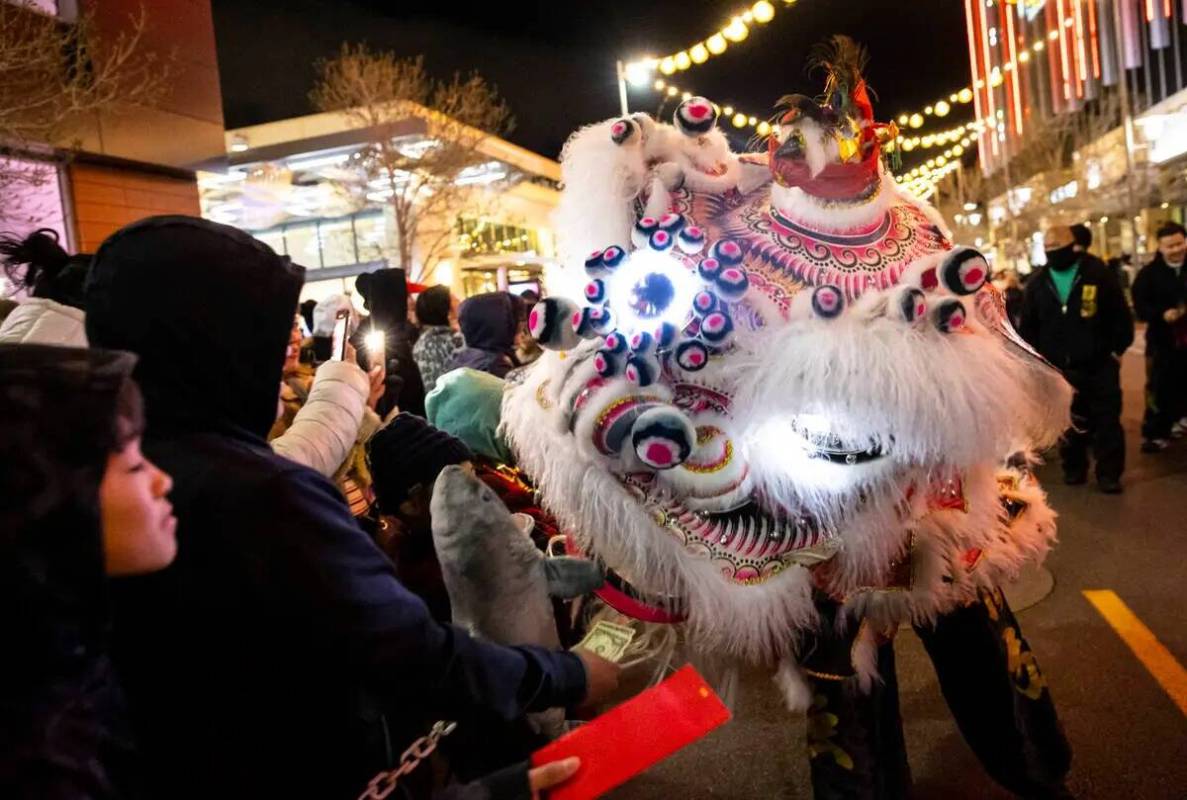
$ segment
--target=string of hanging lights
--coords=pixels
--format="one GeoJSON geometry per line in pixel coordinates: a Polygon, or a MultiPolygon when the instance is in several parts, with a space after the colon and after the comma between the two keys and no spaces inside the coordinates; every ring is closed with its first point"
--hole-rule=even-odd
{"type": "MultiPolygon", "coordinates": [[[[647,85],[657,71],[664,76],[669,76],[702,64],[727,51],[730,46],[739,44],[748,38],[752,25],[769,23],[777,13],[775,4],[766,0],[759,0],[747,8],[731,16],[727,24],[704,39],[682,50],[660,57],[649,57],[629,62],[623,66],[623,76],[630,84],[640,87],[647,85]]],[[[781,0],[784,6],[793,6],[796,0],[781,0]]]]}

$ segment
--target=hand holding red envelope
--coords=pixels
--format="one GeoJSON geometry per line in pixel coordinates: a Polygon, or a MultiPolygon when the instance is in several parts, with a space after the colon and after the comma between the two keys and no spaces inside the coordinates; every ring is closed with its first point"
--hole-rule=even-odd
{"type": "Polygon", "coordinates": [[[549,793],[550,800],[589,800],[600,796],[700,738],[730,719],[731,713],[692,666],[686,666],[664,681],[537,751],[532,758],[533,767],[577,755],[582,764],[574,777],[549,793]]]}

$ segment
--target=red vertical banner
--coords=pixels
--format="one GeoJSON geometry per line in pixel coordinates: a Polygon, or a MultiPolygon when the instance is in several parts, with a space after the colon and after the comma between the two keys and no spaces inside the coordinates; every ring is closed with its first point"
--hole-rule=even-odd
{"type": "Polygon", "coordinates": [[[1088,23],[1088,45],[1092,70],[1092,75],[1095,80],[1101,80],[1102,74],[1100,40],[1097,16],[1097,0],[1086,0],[1088,23]]]}
{"type": "Polygon", "coordinates": [[[1045,49],[1048,65],[1047,74],[1050,87],[1051,104],[1053,113],[1061,113],[1067,110],[1068,104],[1064,96],[1063,65],[1058,44],[1061,29],[1057,6],[1061,0],[1054,0],[1047,3],[1044,10],[1046,26],[1044,34],[1045,49]]]}
{"type": "Polygon", "coordinates": [[[1015,6],[1007,3],[1004,7],[1005,30],[1004,55],[1008,69],[1005,76],[1007,101],[1009,109],[1010,123],[1012,131],[1012,136],[1021,136],[1023,132],[1023,126],[1021,88],[1019,77],[1019,65],[1017,53],[1017,37],[1015,21],[1015,6]]]}
{"type": "Polygon", "coordinates": [[[1069,4],[1068,13],[1072,23],[1070,28],[1072,43],[1074,70],[1074,92],[1078,100],[1084,98],[1086,94],[1088,75],[1085,28],[1083,14],[1083,0],[1068,0],[1069,4]]]}
{"type": "Polygon", "coordinates": [[[1056,11],[1059,56],[1060,64],[1060,94],[1070,109],[1074,92],[1072,86],[1074,80],[1073,47],[1070,35],[1071,18],[1067,14],[1066,4],[1068,0],[1054,0],[1056,11]]]}
{"type": "Polygon", "coordinates": [[[996,138],[992,128],[993,120],[987,118],[983,100],[982,89],[988,86],[988,77],[982,67],[982,53],[979,34],[980,4],[979,0],[965,0],[966,24],[970,64],[971,84],[976,119],[981,124],[978,139],[983,171],[989,173],[993,168],[993,152],[990,143],[996,138]]]}

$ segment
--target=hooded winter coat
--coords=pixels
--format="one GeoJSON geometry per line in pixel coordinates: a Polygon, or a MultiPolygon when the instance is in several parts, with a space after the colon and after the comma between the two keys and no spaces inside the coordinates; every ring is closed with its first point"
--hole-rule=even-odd
{"type": "Polygon", "coordinates": [[[385,332],[388,382],[389,390],[376,410],[385,418],[397,404],[400,410],[424,417],[425,386],[412,350],[416,339],[416,330],[408,321],[407,283],[404,269],[386,268],[357,276],[356,287],[364,299],[364,305],[371,315],[366,331],[374,328],[385,332]]]}
{"type": "Polygon", "coordinates": [[[456,352],[445,372],[464,367],[486,372],[502,378],[517,364],[514,355],[515,338],[518,325],[518,311],[515,298],[507,292],[494,292],[471,297],[462,303],[459,310],[459,325],[466,345],[456,352]]]}
{"type": "Polygon", "coordinates": [[[174,565],[157,575],[120,580],[116,590],[115,657],[127,690],[135,730],[143,746],[151,796],[176,798],[245,797],[352,798],[434,721],[476,705],[513,719],[528,710],[579,703],[586,690],[583,664],[573,654],[493,646],[433,621],[423,603],[397,583],[390,562],[354,522],[340,494],[326,477],[272,453],[264,439],[276,413],[277,387],[304,271],[250,236],[228,226],[186,217],[158,217],[131,224],[109,238],[96,255],[88,288],[87,327],[91,343],[131,350],[140,357],[136,372],[148,405],[144,453],[172,476],[179,551],[174,565]]]}
{"type": "Polygon", "coordinates": [[[117,395],[132,369],[132,356],[104,351],[31,345],[2,344],[0,356],[0,503],[0,629],[5,639],[0,662],[0,796],[13,800],[126,797],[135,794],[135,766],[122,698],[109,654],[110,610],[97,497],[109,454],[117,444],[115,414],[117,395]]]}

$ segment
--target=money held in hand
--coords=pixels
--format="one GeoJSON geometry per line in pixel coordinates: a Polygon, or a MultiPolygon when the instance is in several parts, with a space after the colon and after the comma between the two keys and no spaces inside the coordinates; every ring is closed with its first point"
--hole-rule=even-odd
{"type": "Polygon", "coordinates": [[[588,633],[578,646],[612,662],[617,662],[621,660],[635,635],[634,628],[602,620],[595,623],[588,633]]]}

